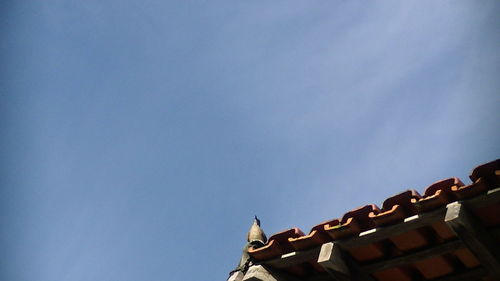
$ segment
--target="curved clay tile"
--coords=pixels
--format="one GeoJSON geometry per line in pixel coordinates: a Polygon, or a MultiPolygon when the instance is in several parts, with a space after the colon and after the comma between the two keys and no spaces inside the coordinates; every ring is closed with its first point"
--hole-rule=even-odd
{"type": "Polygon", "coordinates": [[[411,189],[388,198],[384,201],[382,210],[378,213],[372,212],[369,213],[369,218],[378,226],[391,224],[395,223],[400,222],[405,218],[410,216],[416,213],[416,209],[413,205],[412,200],[418,200],[421,198],[420,194],[416,191],[411,189]]]}
{"type": "Polygon", "coordinates": [[[453,194],[459,199],[463,199],[472,197],[491,189],[499,187],[500,183],[500,159],[498,159],[493,161],[480,165],[473,169],[469,177],[474,182],[471,184],[466,186],[456,187],[452,187],[453,194]]]}
{"type": "Polygon", "coordinates": [[[451,190],[452,190],[453,194],[456,198],[460,200],[468,198],[473,197],[488,190],[488,185],[484,178],[478,178],[478,180],[473,183],[469,185],[461,186],[452,186],[451,190]]]}
{"type": "Polygon", "coordinates": [[[327,224],[323,227],[330,237],[336,240],[357,234],[361,232],[375,227],[374,223],[368,216],[370,212],[378,213],[379,209],[376,205],[372,204],[370,205],[366,205],[350,211],[344,214],[341,221],[337,224],[327,224]]]}
{"type": "Polygon", "coordinates": [[[319,224],[313,227],[308,235],[306,235],[294,238],[290,237],[288,239],[290,243],[295,250],[302,250],[318,246],[329,241],[331,241],[331,237],[327,234],[324,228],[326,224],[338,224],[338,218],[333,220],[327,221],[319,224]]]}
{"type": "Polygon", "coordinates": [[[454,177],[438,181],[427,187],[424,193],[424,197],[420,199],[412,199],[412,203],[414,203],[417,208],[419,212],[423,212],[440,207],[449,203],[456,199],[452,190],[453,187],[458,188],[464,186],[464,185],[460,179],[454,177]]]}
{"type": "Polygon", "coordinates": [[[483,178],[489,186],[489,190],[500,186],[500,159],[499,159],[480,165],[473,169],[470,176],[469,176],[471,180],[475,183],[481,178],[483,178]]]}
{"type": "Polygon", "coordinates": [[[430,196],[434,195],[439,191],[447,192],[450,193],[451,191],[452,186],[457,186],[459,187],[464,185],[462,181],[458,178],[454,177],[450,178],[449,178],[438,181],[427,187],[424,193],[424,196],[430,196]]]}
{"type": "Polygon", "coordinates": [[[294,249],[288,240],[288,238],[294,238],[299,237],[305,234],[299,229],[297,227],[277,233],[270,237],[267,244],[262,247],[255,249],[251,247],[248,251],[250,255],[257,260],[265,260],[281,256],[282,254],[294,251],[294,249]]]}
{"type": "MultiPolygon", "coordinates": [[[[382,210],[378,213],[373,212],[368,215],[377,226],[381,226],[403,222],[402,221],[407,217],[414,215],[417,211],[411,200],[418,200],[422,198],[416,190],[408,190],[388,198],[384,201],[382,210]]],[[[387,237],[400,251],[406,251],[425,246],[429,243],[427,236],[423,231],[418,229],[387,237]]]]}

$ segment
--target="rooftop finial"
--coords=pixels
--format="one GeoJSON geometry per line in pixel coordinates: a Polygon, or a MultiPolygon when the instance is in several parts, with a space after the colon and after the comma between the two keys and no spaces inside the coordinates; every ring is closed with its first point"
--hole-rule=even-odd
{"type": "Polygon", "coordinates": [[[254,221],[248,233],[247,237],[247,241],[250,242],[255,241],[259,241],[263,243],[266,243],[267,241],[266,235],[265,234],[261,228],[260,225],[260,221],[256,215],[254,217],[254,221]]]}
{"type": "Polygon", "coordinates": [[[258,248],[264,246],[267,241],[266,236],[260,226],[260,221],[255,214],[253,223],[248,232],[247,237],[247,243],[245,246],[239,263],[235,270],[230,273],[230,276],[236,275],[240,272],[245,273],[251,264],[251,258],[248,252],[248,248],[258,248]]]}

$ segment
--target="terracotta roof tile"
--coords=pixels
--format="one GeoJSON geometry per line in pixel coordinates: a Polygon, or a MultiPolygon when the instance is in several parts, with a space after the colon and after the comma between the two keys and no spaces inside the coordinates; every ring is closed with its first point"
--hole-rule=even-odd
{"type": "Polygon", "coordinates": [[[448,226],[443,221],[439,221],[432,224],[431,225],[432,228],[436,233],[437,234],[439,239],[444,241],[457,238],[456,237],[456,236],[448,226]]]}
{"type": "Polygon", "coordinates": [[[379,281],[413,281],[414,279],[412,276],[412,272],[408,268],[404,268],[396,267],[397,268],[392,268],[374,273],[374,277],[379,281]]]}
{"type": "Polygon", "coordinates": [[[339,223],[337,218],[333,220],[326,221],[317,225],[313,227],[308,235],[297,237],[292,237],[288,238],[290,243],[295,250],[302,250],[314,247],[322,244],[328,241],[332,240],[325,230],[325,225],[335,225],[339,223]]]}
{"type": "Polygon", "coordinates": [[[425,212],[436,208],[441,207],[455,200],[456,198],[453,193],[452,188],[458,189],[460,187],[464,186],[461,180],[457,178],[449,178],[436,182],[425,189],[423,198],[418,199],[413,197],[411,200],[418,212],[425,212]]]}
{"type": "Polygon", "coordinates": [[[469,185],[460,187],[455,187],[451,189],[455,194],[458,199],[464,199],[469,198],[486,191],[498,187],[500,184],[500,159],[480,165],[473,169],[470,176],[469,176],[473,183],[469,185]]]}
{"type": "Polygon", "coordinates": [[[463,186],[452,186],[453,197],[454,196],[459,200],[461,200],[473,197],[479,194],[486,192],[489,188],[487,183],[483,178],[479,178],[477,181],[471,184],[463,186]]]}
{"type": "Polygon", "coordinates": [[[500,185],[500,159],[497,159],[497,160],[480,165],[473,169],[471,173],[470,178],[473,182],[477,182],[480,178],[483,178],[489,185],[490,186],[495,187],[500,185]]]}
{"type": "Polygon", "coordinates": [[[387,255],[388,250],[387,249],[387,243],[381,242],[374,242],[376,243],[371,243],[367,245],[360,246],[347,249],[349,253],[355,260],[359,262],[363,262],[375,260],[379,259],[387,255]]]}
{"type": "Polygon", "coordinates": [[[291,238],[295,238],[305,235],[300,229],[296,228],[292,228],[273,235],[268,239],[268,243],[264,246],[256,249],[250,248],[248,253],[257,260],[263,260],[268,259],[273,257],[277,257],[285,253],[290,252],[294,250],[291,244],[288,239],[291,238]]]}
{"type": "Polygon", "coordinates": [[[474,268],[480,265],[479,261],[476,258],[470,251],[469,249],[465,248],[454,251],[454,254],[460,261],[465,267],[470,268],[474,268]]]}
{"type": "Polygon", "coordinates": [[[326,232],[335,240],[352,236],[361,232],[369,229],[375,226],[374,222],[369,218],[369,212],[378,213],[379,209],[376,205],[370,204],[372,205],[368,205],[354,209],[344,214],[341,220],[338,224],[326,224],[324,227],[326,232]]]}
{"type": "MultiPolygon", "coordinates": [[[[404,228],[393,233],[388,232],[376,240],[369,240],[365,243],[357,244],[349,241],[362,241],[363,236],[378,232],[379,228],[389,230],[423,215],[442,214],[446,209],[446,205],[458,200],[467,200],[485,193],[500,186],[500,161],[497,160],[481,165],[473,169],[470,176],[472,183],[465,185],[460,179],[453,177],[438,181],[425,188],[422,197],[416,190],[408,190],[385,199],[381,209],[373,204],[363,206],[345,213],[341,219],[334,219],[320,223],[312,228],[307,236],[296,227],[271,236],[267,244],[261,248],[249,250],[249,254],[257,261],[264,261],[278,258],[285,254],[296,251],[309,251],[320,248],[323,244],[332,241],[340,241],[341,245],[349,245],[345,250],[354,261],[362,264],[383,264],[386,259],[395,259],[440,245],[457,244],[458,238],[443,219],[433,220],[426,224],[417,224],[411,228],[404,228]]],[[[485,270],[479,271],[481,264],[471,250],[462,244],[460,248],[418,259],[404,265],[386,266],[382,269],[370,271],[371,276],[380,281],[431,280],[457,273],[461,274],[470,268],[471,276],[484,276],[485,270]]],[[[475,206],[471,213],[478,218],[480,223],[488,229],[497,228],[500,235],[500,202],[490,200],[491,202],[475,206]]],[[[299,264],[293,264],[286,270],[300,276],[304,276],[309,272],[324,272],[323,268],[317,264],[315,258],[299,264]]]]}
{"type": "Polygon", "coordinates": [[[420,195],[417,191],[413,190],[408,190],[406,191],[388,198],[384,201],[382,210],[378,213],[372,212],[369,213],[369,218],[373,221],[375,225],[379,226],[391,224],[401,222],[405,218],[415,214],[417,210],[412,201],[421,199],[420,195]]]}
{"type": "Polygon", "coordinates": [[[394,244],[397,248],[403,252],[411,251],[429,245],[432,239],[428,229],[419,228],[419,229],[408,231],[397,235],[393,235],[389,238],[394,244]]]}
{"type": "Polygon", "coordinates": [[[477,217],[481,220],[482,224],[488,227],[499,225],[500,225],[500,203],[495,203],[497,204],[492,204],[484,207],[475,209],[473,212],[477,217]]]}
{"type": "Polygon", "coordinates": [[[430,258],[423,259],[414,263],[415,266],[418,270],[424,277],[426,280],[433,279],[439,277],[444,276],[453,272],[454,268],[451,261],[447,257],[443,256],[438,256],[430,258]]]}

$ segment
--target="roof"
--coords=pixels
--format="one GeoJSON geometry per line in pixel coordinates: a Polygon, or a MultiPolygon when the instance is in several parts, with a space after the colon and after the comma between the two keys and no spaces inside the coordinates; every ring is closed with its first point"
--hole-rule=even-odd
{"type": "Polygon", "coordinates": [[[324,258],[325,252],[338,248],[351,273],[361,274],[359,280],[396,281],[430,280],[500,280],[499,252],[500,236],[500,159],[475,167],[469,177],[472,182],[465,184],[458,178],[444,179],[428,186],[421,194],[415,190],[407,190],[385,199],[381,207],[371,204],[348,211],[342,217],[329,220],[316,225],[306,234],[298,228],[292,228],[272,235],[264,246],[247,250],[255,265],[262,265],[274,270],[279,270],[303,279],[318,275],[336,274],[338,266],[331,256],[324,258]]]}

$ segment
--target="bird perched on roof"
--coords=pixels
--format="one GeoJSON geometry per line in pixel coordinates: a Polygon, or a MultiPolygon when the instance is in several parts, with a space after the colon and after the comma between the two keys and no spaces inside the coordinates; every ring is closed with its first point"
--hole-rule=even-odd
{"type": "Polygon", "coordinates": [[[263,243],[264,245],[267,241],[267,238],[263,230],[261,229],[260,224],[260,220],[255,215],[253,223],[247,235],[247,241],[250,242],[255,241],[259,241],[263,243]]]}

